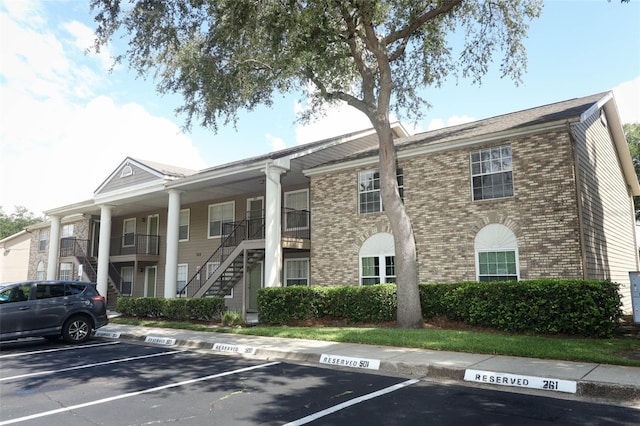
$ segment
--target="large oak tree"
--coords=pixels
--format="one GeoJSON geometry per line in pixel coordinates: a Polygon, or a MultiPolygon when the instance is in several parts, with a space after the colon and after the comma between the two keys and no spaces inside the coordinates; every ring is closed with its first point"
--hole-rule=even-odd
{"type": "Polygon", "coordinates": [[[390,127],[390,112],[417,120],[429,105],[421,92],[425,87],[438,86],[448,77],[467,78],[479,83],[497,55],[500,75],[519,82],[526,63],[524,41],[530,20],[540,15],[542,5],[536,0],[199,0],[92,0],[91,4],[98,25],[96,47],[100,48],[119,35],[127,39],[128,49],[117,57],[145,76],[151,72],[157,80],[160,93],[180,93],[185,101],[178,111],[186,114],[188,128],[194,118],[215,131],[220,124],[235,123],[240,110],[250,110],[259,105],[270,105],[275,94],[294,92],[305,93],[310,107],[301,119],[313,118],[325,105],[343,101],[365,114],[379,137],[379,167],[382,202],[394,236],[396,260],[398,325],[405,328],[422,327],[422,319],[419,299],[416,248],[411,221],[399,195],[396,176],[396,153],[390,127]]]}

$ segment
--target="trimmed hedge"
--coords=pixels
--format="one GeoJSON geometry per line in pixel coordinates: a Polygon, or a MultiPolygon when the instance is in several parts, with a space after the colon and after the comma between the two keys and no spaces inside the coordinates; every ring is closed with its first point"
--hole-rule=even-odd
{"type": "Polygon", "coordinates": [[[210,321],[215,320],[219,320],[226,309],[224,299],[220,297],[206,298],[185,298],[169,299],[142,297],[122,297],[117,300],[116,311],[126,316],[132,316],[146,318],[163,318],[176,321],[195,320],[210,321]]]}
{"type": "Polygon", "coordinates": [[[610,281],[576,280],[544,280],[492,282],[427,285],[420,285],[422,311],[425,318],[440,316],[474,325],[479,325],[511,332],[528,332],[546,334],[566,334],[597,337],[610,337],[618,325],[622,313],[618,284],[610,281]]]}
{"type": "MultiPolygon", "coordinates": [[[[618,291],[619,285],[610,281],[572,280],[545,280],[498,282],[471,282],[448,284],[423,284],[419,286],[423,318],[441,317],[510,332],[527,332],[545,334],[566,334],[597,337],[610,337],[618,325],[621,315],[621,303],[618,291]]],[[[292,321],[327,317],[343,319],[352,322],[379,322],[395,320],[397,307],[395,285],[386,285],[329,287],[317,286],[302,286],[265,288],[258,291],[259,321],[266,324],[284,324],[292,321]]]]}
{"type": "Polygon", "coordinates": [[[387,285],[326,287],[322,286],[298,286],[265,288],[258,291],[259,322],[269,324],[284,324],[291,321],[328,317],[345,319],[352,322],[379,322],[395,320],[397,307],[396,302],[396,288],[392,283],[387,285]]]}

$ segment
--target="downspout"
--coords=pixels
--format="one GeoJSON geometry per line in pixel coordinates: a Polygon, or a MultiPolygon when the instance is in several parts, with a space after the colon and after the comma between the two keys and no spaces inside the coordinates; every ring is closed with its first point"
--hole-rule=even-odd
{"type": "Polygon", "coordinates": [[[579,157],[576,138],[574,136],[571,124],[567,121],[566,125],[571,143],[570,144],[573,156],[573,170],[575,185],[577,212],[578,210],[578,218],[579,234],[582,263],[582,273],[583,279],[588,279],[587,268],[587,260],[585,236],[585,230],[583,216],[583,208],[581,198],[581,183],[579,169],[579,157]]]}

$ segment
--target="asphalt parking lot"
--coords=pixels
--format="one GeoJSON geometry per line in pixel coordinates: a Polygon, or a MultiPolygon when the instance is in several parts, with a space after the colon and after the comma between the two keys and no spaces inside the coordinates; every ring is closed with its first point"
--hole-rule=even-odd
{"type": "Polygon", "coordinates": [[[312,366],[285,362],[250,359],[231,355],[222,355],[203,350],[189,350],[138,343],[93,339],[84,345],[74,346],[37,339],[3,343],[0,348],[0,425],[16,424],[39,425],[149,425],[178,423],[186,425],[294,425],[311,424],[354,425],[459,424],[463,423],[486,424],[640,424],[640,410],[475,388],[385,375],[348,371],[344,369],[312,366]]]}

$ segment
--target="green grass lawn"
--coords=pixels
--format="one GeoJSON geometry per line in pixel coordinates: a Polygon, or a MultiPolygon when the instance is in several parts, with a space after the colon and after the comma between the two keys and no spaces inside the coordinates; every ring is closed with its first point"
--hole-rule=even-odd
{"type": "Polygon", "coordinates": [[[640,339],[625,338],[597,339],[535,336],[462,330],[430,329],[409,330],[390,328],[338,327],[319,327],[259,326],[243,328],[214,327],[184,322],[176,322],[143,320],[119,317],[110,319],[111,323],[134,325],[186,329],[196,331],[217,332],[272,337],[306,339],[365,344],[461,352],[515,356],[633,366],[640,366],[640,339]],[[629,358],[633,353],[637,359],[629,358]]]}

